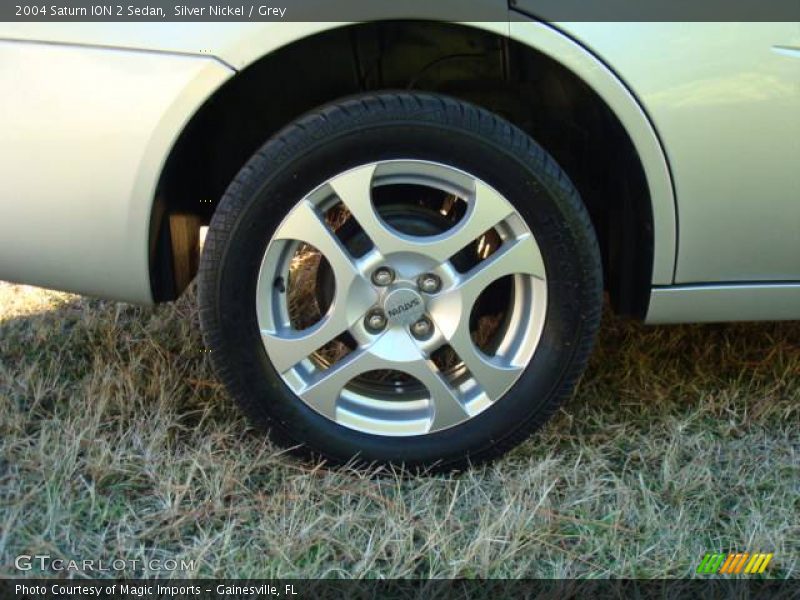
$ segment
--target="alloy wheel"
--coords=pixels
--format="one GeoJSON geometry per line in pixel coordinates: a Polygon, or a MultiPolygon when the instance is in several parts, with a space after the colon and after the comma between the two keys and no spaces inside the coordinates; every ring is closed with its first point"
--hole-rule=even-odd
{"type": "Polygon", "coordinates": [[[417,160],[388,160],[367,164],[336,175],[300,199],[276,230],[262,257],[255,300],[258,324],[266,354],[283,381],[309,407],[338,424],[358,431],[385,436],[411,436],[438,432],[466,422],[500,400],[515,383],[534,355],[544,324],[547,305],[546,275],[540,249],[528,226],[509,201],[480,179],[446,164],[417,160]],[[438,226],[414,228],[412,224],[428,219],[438,226]]]}

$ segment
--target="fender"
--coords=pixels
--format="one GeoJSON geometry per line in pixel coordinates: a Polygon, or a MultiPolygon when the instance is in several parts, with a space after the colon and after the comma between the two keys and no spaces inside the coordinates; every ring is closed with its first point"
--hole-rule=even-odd
{"type": "MultiPolygon", "coordinates": [[[[509,37],[556,60],[591,87],[608,105],[625,128],[641,160],[649,188],[654,222],[654,258],[652,285],[668,285],[673,283],[677,248],[677,224],[676,202],[667,158],[656,131],[646,113],[636,98],[615,73],[593,54],[556,28],[511,13],[513,19],[507,23],[495,22],[471,22],[462,24],[509,37]]],[[[218,57],[238,70],[247,67],[265,55],[302,38],[345,25],[347,23],[287,23],[278,25],[261,24],[242,35],[219,41],[218,57]]]]}
{"type": "Polygon", "coordinates": [[[579,44],[549,25],[514,15],[510,25],[510,37],[549,56],[577,75],[604,100],[620,121],[628,134],[640,158],[645,174],[650,193],[654,225],[654,248],[652,285],[670,285],[673,281],[677,248],[677,224],[676,201],[667,158],[657,134],[648,116],[632,93],[618,77],[599,59],[579,44]]]}
{"type": "MultiPolygon", "coordinates": [[[[668,285],[673,283],[677,249],[676,201],[666,155],[653,125],[637,99],[619,78],[597,57],[566,35],[553,27],[511,13],[509,24],[496,22],[474,22],[461,24],[507,36],[552,58],[574,73],[597,93],[617,116],[631,139],[642,163],[649,188],[654,222],[654,258],[652,285],[668,285]]],[[[345,25],[344,23],[291,23],[276,29],[273,24],[261,25],[270,28],[272,36],[259,29],[229,42],[219,57],[238,69],[244,68],[280,46],[326,30],[345,25]]]]}

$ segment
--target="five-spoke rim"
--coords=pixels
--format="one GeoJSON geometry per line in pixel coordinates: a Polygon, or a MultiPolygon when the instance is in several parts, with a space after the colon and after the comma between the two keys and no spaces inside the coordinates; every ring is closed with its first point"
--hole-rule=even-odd
{"type": "Polygon", "coordinates": [[[265,252],[260,269],[255,304],[264,347],[274,367],[291,390],[313,410],[343,426],[376,435],[407,436],[433,433],[461,424],[490,407],[510,389],[533,357],[544,325],[547,297],[545,268],[537,242],[522,217],[502,195],[481,180],[445,164],[415,160],[390,160],[360,166],[331,178],[301,199],[278,227],[265,252]],[[402,185],[428,187],[461,200],[466,206],[452,226],[432,235],[416,235],[390,225],[372,199],[378,189],[402,185]],[[292,259],[299,246],[310,245],[321,255],[332,278],[330,297],[319,320],[302,330],[293,325],[288,290],[296,279],[292,259]],[[475,343],[474,311],[482,294],[500,279],[510,280],[508,304],[489,350],[475,343]],[[342,207],[369,244],[365,253],[354,253],[326,216],[333,206],[342,207]],[[496,242],[490,252],[481,253],[475,264],[460,270],[453,259],[467,248],[480,248],[489,231],[496,242]],[[351,351],[331,364],[317,359],[319,349],[346,335],[351,351]],[[404,374],[389,390],[358,384],[367,373],[388,371],[404,374]],[[434,358],[446,346],[457,359],[458,369],[444,370],[434,358]]]}

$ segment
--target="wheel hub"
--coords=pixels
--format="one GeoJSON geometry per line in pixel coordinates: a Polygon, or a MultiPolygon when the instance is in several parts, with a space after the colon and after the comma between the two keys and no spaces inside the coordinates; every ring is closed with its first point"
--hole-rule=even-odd
{"type": "Polygon", "coordinates": [[[388,320],[391,325],[407,326],[412,324],[422,318],[426,311],[426,307],[425,302],[422,297],[417,291],[410,287],[402,286],[398,286],[387,293],[383,300],[383,308],[388,320]]]}

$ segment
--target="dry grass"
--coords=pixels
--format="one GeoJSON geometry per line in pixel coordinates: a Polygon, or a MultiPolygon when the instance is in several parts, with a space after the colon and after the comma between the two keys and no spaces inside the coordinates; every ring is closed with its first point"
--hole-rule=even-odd
{"type": "Polygon", "coordinates": [[[346,470],[332,472],[288,458],[248,427],[211,375],[198,331],[192,297],[153,310],[0,283],[0,576],[17,575],[12,559],[19,554],[45,553],[68,559],[179,558],[200,560],[193,576],[332,577],[678,577],[690,575],[705,551],[756,550],[775,552],[770,576],[798,577],[800,490],[800,324],[754,324],[649,328],[607,317],[593,361],[578,391],[548,429],[494,465],[455,476],[374,478],[346,470]]]}

